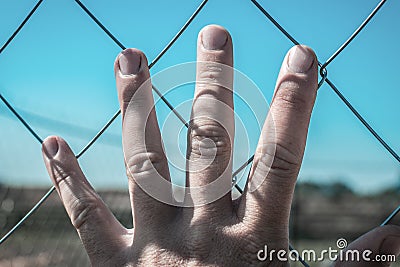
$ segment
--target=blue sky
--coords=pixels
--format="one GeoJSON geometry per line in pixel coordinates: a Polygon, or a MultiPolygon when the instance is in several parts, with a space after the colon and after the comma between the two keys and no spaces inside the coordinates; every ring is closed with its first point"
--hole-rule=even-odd
{"type": "MultiPolygon", "coordinates": [[[[0,56],[0,91],[27,119],[42,137],[54,134],[63,136],[77,153],[106,122],[118,108],[112,63],[120,50],[80,8],[73,0],[44,1],[44,2],[11,44],[0,56]]],[[[400,54],[396,52],[400,37],[399,1],[388,1],[367,27],[328,67],[329,77],[358,110],[396,151],[400,151],[398,109],[400,93],[398,82],[398,65],[400,54]]],[[[370,192],[399,183],[400,169],[398,164],[362,126],[326,84],[319,91],[312,119],[304,162],[300,175],[300,181],[311,180],[324,183],[341,181],[362,192],[370,192]]],[[[197,32],[207,24],[219,24],[230,30],[234,43],[235,67],[249,77],[259,87],[268,102],[271,98],[281,61],[292,44],[248,1],[234,1],[210,0],[179,40],[152,69],[152,75],[174,65],[195,60],[197,32]]],[[[82,1],[126,47],[135,47],[144,51],[151,62],[202,1],[102,1],[87,0],[82,1]]],[[[297,40],[314,48],[320,61],[325,61],[358,26],[379,1],[346,1],[296,1],[259,1],[297,40]]],[[[4,105],[0,104],[0,183],[35,186],[49,186],[50,182],[42,162],[39,144],[10,113],[4,105]]],[[[121,122],[120,117],[99,141],[80,160],[83,170],[96,188],[123,188],[126,184],[121,145],[121,122]]],[[[32,0],[20,1],[2,0],[0,12],[0,45],[4,43],[35,4],[32,0]]],[[[194,86],[186,86],[169,93],[168,98],[175,106],[190,99],[194,86]]],[[[258,136],[251,124],[244,122],[249,134],[249,145],[254,149],[258,136]]],[[[183,145],[184,133],[177,138],[166,132],[165,140],[183,145]]],[[[157,105],[162,124],[167,114],[166,108],[161,103],[157,105]]],[[[236,166],[245,155],[237,150],[236,166]]],[[[237,113],[245,114],[247,110],[238,103],[237,113]]],[[[238,149],[243,141],[239,140],[238,149]]]]}

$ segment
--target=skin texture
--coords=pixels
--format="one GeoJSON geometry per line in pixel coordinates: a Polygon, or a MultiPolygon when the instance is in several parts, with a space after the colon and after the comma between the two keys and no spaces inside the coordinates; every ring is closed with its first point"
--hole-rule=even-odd
{"type": "MultiPolygon", "coordinates": [[[[269,113],[264,124],[247,186],[242,196],[236,202],[232,201],[230,191],[214,202],[203,205],[195,205],[207,197],[207,190],[185,195],[193,201],[194,207],[176,207],[160,202],[142,190],[137,181],[153,181],[158,174],[163,179],[170,180],[168,166],[154,109],[147,59],[141,51],[134,49],[127,49],[118,56],[114,65],[119,100],[123,118],[123,140],[133,217],[134,229],[126,229],[116,219],[85,178],[73,153],[65,141],[59,137],[51,136],[44,141],[42,150],[47,169],[69,216],[81,239],[93,266],[287,266],[275,258],[271,261],[259,262],[256,253],[266,245],[271,249],[287,249],[290,208],[295,184],[302,161],[310,118],[316,96],[318,79],[316,55],[307,46],[296,46],[289,51],[282,63],[269,113]]],[[[199,33],[197,49],[197,81],[188,136],[187,186],[203,186],[219,178],[229,188],[232,170],[231,164],[234,130],[232,89],[232,72],[215,67],[215,62],[233,67],[233,51],[232,40],[228,32],[220,26],[212,25],[206,27],[199,33]]],[[[375,253],[398,254],[400,246],[400,228],[392,225],[378,228],[363,236],[349,246],[353,249],[369,248],[375,253]]],[[[362,263],[336,262],[334,266],[385,266],[381,263],[362,263]]]]}

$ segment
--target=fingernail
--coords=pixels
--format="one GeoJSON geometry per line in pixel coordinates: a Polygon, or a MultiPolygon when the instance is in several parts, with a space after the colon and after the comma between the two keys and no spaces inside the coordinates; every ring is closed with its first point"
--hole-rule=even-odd
{"type": "Polygon", "coordinates": [[[227,42],[228,37],[226,32],[223,28],[215,26],[207,26],[202,32],[201,37],[202,43],[204,48],[208,50],[218,50],[223,48],[227,42]]]}
{"type": "Polygon", "coordinates": [[[296,46],[290,50],[288,57],[288,66],[291,71],[298,73],[305,73],[310,69],[313,64],[314,60],[314,56],[312,52],[307,48],[300,46],[296,46]]]}
{"type": "Polygon", "coordinates": [[[59,149],[59,147],[58,142],[56,137],[48,137],[44,142],[43,144],[45,153],[48,158],[53,158],[57,153],[59,149]]]}
{"type": "Polygon", "coordinates": [[[127,49],[122,52],[119,58],[119,62],[120,70],[123,75],[127,75],[136,74],[140,71],[141,63],[141,57],[140,53],[136,51],[131,49],[127,49]]]}
{"type": "Polygon", "coordinates": [[[400,236],[392,235],[393,236],[389,236],[384,239],[379,249],[379,253],[382,254],[389,255],[387,254],[392,254],[396,255],[396,256],[400,254],[400,236]]]}

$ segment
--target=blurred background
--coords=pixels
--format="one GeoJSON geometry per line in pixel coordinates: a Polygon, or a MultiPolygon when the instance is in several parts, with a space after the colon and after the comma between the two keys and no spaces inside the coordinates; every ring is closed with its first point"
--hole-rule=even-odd
{"type": "MultiPolygon", "coordinates": [[[[44,1],[14,40],[0,55],[0,92],[28,122],[40,136],[61,135],[77,154],[118,109],[113,69],[113,63],[120,49],[83,11],[73,0],[44,1]]],[[[297,248],[326,248],[334,245],[340,236],[350,241],[381,223],[399,203],[400,171],[398,163],[372,136],[325,83],[319,90],[310,127],[307,146],[292,209],[291,228],[291,242],[297,248]]],[[[237,1],[210,0],[179,39],[150,71],[154,75],[173,65],[195,61],[197,33],[207,24],[219,24],[228,29],[232,36],[234,45],[235,67],[252,81],[265,100],[255,97],[255,91],[234,87],[241,95],[235,99],[238,135],[236,136],[234,166],[238,167],[252,154],[258,140],[259,124],[248,117],[254,112],[253,117],[265,116],[282,60],[292,44],[249,0],[237,1]],[[245,104],[241,97],[249,98],[245,104]]],[[[395,151],[399,151],[400,145],[398,115],[398,64],[400,56],[396,51],[400,36],[399,1],[388,1],[358,36],[328,67],[328,76],[340,90],[395,151]]],[[[51,185],[42,161],[40,145],[6,107],[0,102],[0,232],[2,237],[36,203],[51,185]]],[[[84,0],[83,4],[126,46],[144,50],[150,63],[172,38],[202,1],[129,1],[125,0],[105,1],[84,0]]],[[[289,32],[298,40],[314,49],[320,61],[324,62],[348,38],[380,1],[316,1],[268,1],[260,0],[261,5],[289,32]]],[[[57,196],[54,192],[47,202],[12,236],[0,248],[0,266],[84,266],[88,264],[87,258],[57,196]]],[[[94,145],[80,159],[81,166],[90,181],[124,225],[132,226],[121,142],[121,120],[119,117],[94,145]]],[[[179,162],[185,153],[185,130],[178,120],[169,120],[171,114],[163,102],[157,102],[156,106],[168,156],[179,162]]],[[[32,0],[18,1],[0,0],[0,45],[3,45],[37,2],[32,0]]],[[[153,81],[174,106],[182,106],[180,111],[185,119],[189,118],[189,109],[181,103],[190,103],[194,88],[193,83],[172,89],[163,87],[163,82],[153,81]]],[[[177,163],[171,165],[171,174],[176,184],[182,184],[184,173],[177,163]]],[[[244,185],[248,169],[240,173],[240,186],[244,185]]],[[[311,266],[327,266],[322,263],[311,266]]]]}

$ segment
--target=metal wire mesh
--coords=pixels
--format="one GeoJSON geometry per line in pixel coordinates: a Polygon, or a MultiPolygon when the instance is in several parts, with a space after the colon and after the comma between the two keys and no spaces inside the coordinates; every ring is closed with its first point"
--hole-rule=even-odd
{"type": "MultiPolygon", "coordinates": [[[[394,159],[400,162],[400,157],[385,141],[374,129],[368,122],[354,107],[328,77],[327,68],[357,36],[378,12],[387,0],[381,0],[378,4],[347,40],[324,62],[319,62],[321,78],[319,88],[323,83],[327,83],[331,89],[373,136],[390,154],[394,159]]],[[[194,12],[171,40],[149,64],[149,68],[152,68],[165,54],[170,49],[196,17],[203,9],[209,0],[203,0],[194,12]]],[[[53,185],[24,217],[0,239],[0,245],[5,241],[47,200],[55,189],[53,185]]],[[[249,0],[265,17],[267,21],[271,22],[289,41],[296,45],[300,43],[288,32],[284,29],[278,21],[274,19],[262,5],[256,0],[249,0]]],[[[26,129],[40,144],[44,140],[38,135],[29,122],[24,119],[16,110],[10,102],[0,93],[0,99],[10,111],[23,125],[26,129]]],[[[100,28],[107,36],[111,38],[116,45],[123,50],[127,48],[103,25],[92,12],[79,0],[74,0],[79,6],[100,28]]],[[[89,148],[96,142],[121,113],[119,109],[98,132],[81,150],[75,157],[79,158],[84,155],[89,148]]],[[[29,20],[43,2],[43,0],[39,0],[15,31],[0,49],[0,55],[12,42],[14,38],[29,20]]],[[[153,90],[167,106],[187,128],[188,124],[179,113],[160,91],[153,84],[153,90]]],[[[236,176],[252,162],[254,158],[254,154],[236,170],[232,173],[233,181],[233,186],[242,194],[242,189],[237,185],[236,176]]],[[[384,225],[390,222],[400,210],[400,205],[380,224],[384,225]]],[[[301,260],[301,263],[305,266],[309,266],[305,261],[301,260]]]]}

